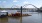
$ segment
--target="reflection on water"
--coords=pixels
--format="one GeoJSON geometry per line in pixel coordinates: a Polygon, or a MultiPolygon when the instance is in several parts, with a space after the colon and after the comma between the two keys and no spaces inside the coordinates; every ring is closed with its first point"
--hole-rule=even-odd
{"type": "Polygon", "coordinates": [[[20,23],[21,17],[20,17],[16,18],[18,17],[14,18],[10,18],[9,16],[8,21],[8,23],[20,23]]]}
{"type": "Polygon", "coordinates": [[[16,18],[12,17],[9,17],[5,18],[0,18],[0,23],[20,23],[22,19],[20,18],[22,17],[14,17],[16,18]]]}
{"type": "Polygon", "coordinates": [[[4,18],[0,18],[0,23],[38,23],[42,23],[42,13],[33,12],[29,13],[29,12],[27,13],[32,15],[33,16],[22,17],[23,18],[19,17],[14,17],[16,18],[12,17],[14,18],[10,17],[4,18]],[[21,21],[22,21],[23,22],[21,22],[21,21]]]}
{"type": "Polygon", "coordinates": [[[8,18],[0,18],[1,22],[2,23],[7,23],[8,22],[8,18]]]}

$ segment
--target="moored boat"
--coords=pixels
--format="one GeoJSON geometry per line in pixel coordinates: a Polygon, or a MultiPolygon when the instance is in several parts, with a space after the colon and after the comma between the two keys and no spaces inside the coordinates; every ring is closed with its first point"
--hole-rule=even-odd
{"type": "MultiPolygon", "coordinates": [[[[18,12],[14,14],[13,13],[8,15],[10,17],[21,17],[21,13],[19,12],[18,12]]],[[[32,16],[29,14],[22,14],[22,16],[32,16]]]]}
{"type": "Polygon", "coordinates": [[[0,12],[0,17],[4,17],[8,16],[8,12],[4,10],[0,12]]]}

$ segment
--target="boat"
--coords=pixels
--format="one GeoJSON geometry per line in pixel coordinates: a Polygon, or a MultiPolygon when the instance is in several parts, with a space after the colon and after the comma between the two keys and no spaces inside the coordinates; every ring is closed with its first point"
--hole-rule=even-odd
{"type": "Polygon", "coordinates": [[[22,16],[20,12],[16,12],[14,15],[14,13],[7,15],[10,17],[16,17],[27,16],[32,16],[29,14],[22,14],[22,16]]]}
{"type": "Polygon", "coordinates": [[[8,16],[8,12],[4,10],[0,12],[0,17],[4,17],[8,16]]]}

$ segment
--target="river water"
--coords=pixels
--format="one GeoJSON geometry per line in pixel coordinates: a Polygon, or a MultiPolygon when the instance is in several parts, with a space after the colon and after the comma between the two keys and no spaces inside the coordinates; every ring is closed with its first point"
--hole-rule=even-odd
{"type": "MultiPolygon", "coordinates": [[[[34,12],[21,12],[24,14],[30,14],[31,16],[19,17],[10,17],[4,18],[0,18],[0,23],[42,23],[42,13],[34,12]]],[[[10,10],[10,12],[11,12],[11,11],[10,10]]]]}

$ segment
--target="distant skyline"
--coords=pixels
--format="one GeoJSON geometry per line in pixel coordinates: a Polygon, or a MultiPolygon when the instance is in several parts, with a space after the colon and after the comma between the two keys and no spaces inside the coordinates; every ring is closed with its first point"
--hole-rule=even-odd
{"type": "MultiPolygon", "coordinates": [[[[0,0],[0,7],[7,8],[9,8],[13,6],[13,5],[17,5],[22,6],[26,4],[32,4],[39,8],[40,7],[42,6],[42,0],[0,0]]],[[[27,8],[30,7],[34,7],[32,6],[27,6],[27,8]]]]}

